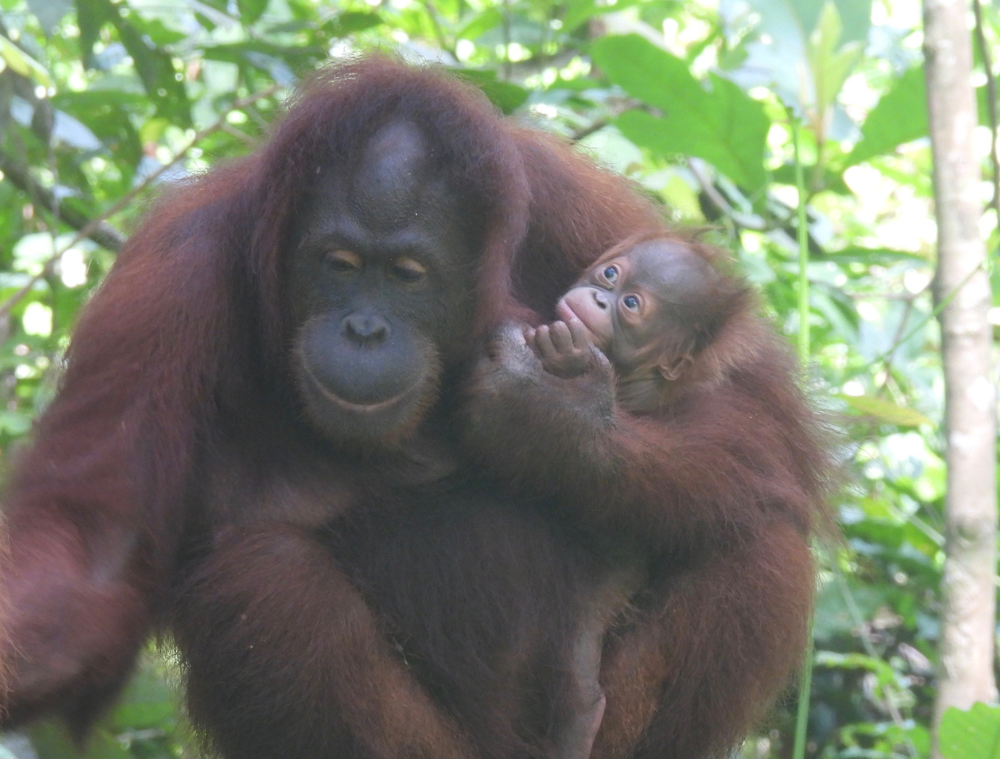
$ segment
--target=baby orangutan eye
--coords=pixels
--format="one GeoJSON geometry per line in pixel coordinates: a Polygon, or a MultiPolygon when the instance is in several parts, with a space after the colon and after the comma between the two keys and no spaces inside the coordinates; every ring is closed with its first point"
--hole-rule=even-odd
{"type": "Polygon", "coordinates": [[[627,310],[634,312],[638,312],[641,304],[640,299],[634,295],[628,295],[623,298],[622,303],[627,310]]]}
{"type": "Polygon", "coordinates": [[[618,277],[618,271],[617,267],[613,266],[608,266],[602,271],[602,275],[609,283],[613,284],[617,281],[618,277]]]}

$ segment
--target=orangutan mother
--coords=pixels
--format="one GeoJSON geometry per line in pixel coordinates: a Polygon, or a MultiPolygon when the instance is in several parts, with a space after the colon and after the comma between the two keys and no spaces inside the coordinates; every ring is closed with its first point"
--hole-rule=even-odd
{"type": "MultiPolygon", "coordinates": [[[[476,91],[442,74],[370,57],[327,69],[307,84],[262,149],[169,192],[136,232],[78,324],[60,394],[37,424],[32,444],[18,461],[4,501],[9,550],[2,569],[6,727],[55,711],[80,734],[116,696],[151,630],[170,631],[184,653],[191,715],[223,757],[424,757],[428,759],[562,755],[560,726],[573,719],[562,693],[578,620],[605,567],[603,539],[573,517],[574,504],[492,480],[454,444],[461,385],[489,333],[506,319],[549,319],[556,298],[603,249],[659,222],[655,212],[626,185],[549,139],[502,121],[476,91]]],[[[816,486],[791,453],[774,477],[795,507],[776,507],[707,563],[661,551],[650,563],[650,580],[607,640],[601,678],[608,704],[595,755],[700,757],[737,741],[800,655],[812,584],[801,502],[815,502],[816,486]]],[[[735,424],[737,442],[706,468],[741,464],[758,425],[772,439],[798,442],[809,415],[798,407],[735,424]]],[[[720,495],[754,510],[775,491],[724,493],[707,481],[688,508],[709,509],[720,495]]],[[[794,394],[791,375],[779,366],[766,381],[794,394]]]]}

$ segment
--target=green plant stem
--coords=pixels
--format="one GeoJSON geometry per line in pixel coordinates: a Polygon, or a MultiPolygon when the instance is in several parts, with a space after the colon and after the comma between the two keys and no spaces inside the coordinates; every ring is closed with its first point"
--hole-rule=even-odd
{"type": "Polygon", "coordinates": [[[793,750],[793,759],[804,759],[805,755],[813,666],[814,661],[813,618],[810,618],[807,647],[805,658],[800,675],[800,680],[796,719],[795,739],[793,750]]]}
{"type": "Polygon", "coordinates": [[[798,197],[798,214],[797,237],[799,253],[798,309],[799,313],[798,354],[800,365],[806,367],[810,354],[809,309],[809,287],[807,267],[809,258],[808,239],[807,201],[804,174],[800,153],[799,126],[792,114],[792,131],[796,182],[798,197]]]}
{"type": "MultiPolygon", "coordinates": [[[[809,314],[809,286],[807,269],[809,260],[807,219],[806,206],[807,201],[803,167],[801,162],[798,123],[794,114],[789,113],[793,140],[795,172],[798,195],[798,227],[799,265],[798,302],[799,310],[798,356],[801,367],[806,367],[810,356],[809,314]]],[[[814,655],[813,628],[813,619],[810,618],[805,659],[801,673],[798,699],[793,759],[804,759],[805,755],[814,655]]]]}

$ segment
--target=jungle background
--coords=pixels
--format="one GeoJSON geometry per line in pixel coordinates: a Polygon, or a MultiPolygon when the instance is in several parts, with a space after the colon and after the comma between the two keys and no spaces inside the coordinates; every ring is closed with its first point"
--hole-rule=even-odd
{"type": "MultiPolygon", "coordinates": [[[[805,381],[838,432],[844,484],[835,504],[844,541],[816,548],[823,571],[815,622],[808,720],[797,750],[795,685],[742,751],[746,759],[930,757],[946,552],[944,392],[938,307],[931,288],[938,261],[919,2],[908,0],[342,0],[0,0],[0,455],[6,459],[57,389],[61,361],[78,311],[101,281],[135,220],[161,187],[256,146],[297,81],[324,62],[376,47],[450,67],[482,88],[503,112],[564,136],[662,202],[667,219],[708,229],[709,239],[732,251],[778,325],[807,361],[805,381]]],[[[104,759],[202,756],[184,720],[170,647],[151,646],[123,699],[99,726],[82,755],[104,759]]],[[[969,7],[980,115],[974,143],[986,177],[977,189],[994,293],[1000,293],[991,153],[1000,17],[996,3],[969,7]]],[[[947,759],[1000,758],[1000,709],[983,704],[945,714],[939,748],[947,759]]],[[[58,725],[46,724],[0,739],[0,759],[81,756],[58,725]]],[[[1000,302],[989,311],[996,346],[1000,302]]]]}

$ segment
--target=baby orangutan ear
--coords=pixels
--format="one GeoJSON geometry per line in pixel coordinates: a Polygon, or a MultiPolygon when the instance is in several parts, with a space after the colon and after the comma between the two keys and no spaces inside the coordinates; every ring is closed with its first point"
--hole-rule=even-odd
{"type": "Polygon", "coordinates": [[[658,367],[659,372],[663,378],[669,381],[675,381],[679,379],[693,361],[693,357],[688,353],[684,353],[673,358],[669,362],[661,363],[658,367]]]}

